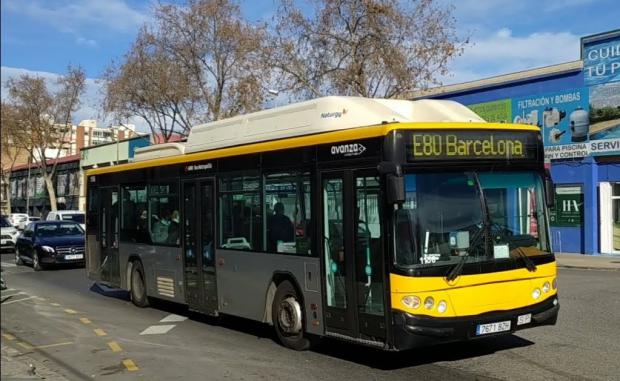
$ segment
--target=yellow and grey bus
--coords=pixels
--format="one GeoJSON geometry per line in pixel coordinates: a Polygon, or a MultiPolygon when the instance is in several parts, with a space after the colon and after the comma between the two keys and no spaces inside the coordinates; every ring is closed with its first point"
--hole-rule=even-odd
{"type": "Polygon", "coordinates": [[[535,126],[487,123],[458,102],[431,100],[409,101],[341,97],[327,97],[196,126],[185,141],[139,148],[133,162],[87,171],[87,269],[90,279],[129,291],[133,303],[144,308],[154,298],[185,304],[191,310],[210,315],[233,315],[273,325],[279,341],[297,350],[307,349],[317,337],[331,337],[388,350],[401,350],[418,346],[488,337],[556,322],[558,311],[556,263],[550,247],[547,207],[551,202],[552,185],[545,167],[540,131],[535,126]]]}

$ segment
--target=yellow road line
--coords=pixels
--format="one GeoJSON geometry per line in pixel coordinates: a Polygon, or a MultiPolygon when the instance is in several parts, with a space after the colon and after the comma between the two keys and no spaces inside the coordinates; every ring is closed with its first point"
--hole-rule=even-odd
{"type": "Polygon", "coordinates": [[[134,362],[130,359],[126,359],[122,361],[123,365],[125,366],[128,371],[136,371],[139,369],[134,362]]]}
{"type": "Polygon", "coordinates": [[[115,341],[110,341],[112,342],[108,342],[108,345],[113,352],[121,352],[122,350],[122,349],[119,344],[115,341]]]}
{"type": "Polygon", "coordinates": [[[10,341],[15,340],[15,336],[12,335],[7,333],[5,333],[1,335],[6,339],[10,341]]]}
{"type": "Polygon", "coordinates": [[[66,309],[63,311],[69,314],[77,314],[77,311],[70,309],[66,309]]]}
{"type": "Polygon", "coordinates": [[[41,349],[54,347],[68,345],[73,344],[73,342],[60,342],[62,343],[58,343],[43,345],[35,346],[32,348],[37,349],[41,349]]]}
{"type": "Polygon", "coordinates": [[[98,329],[94,329],[95,334],[98,336],[105,336],[108,334],[102,329],[96,328],[98,329]]]}
{"type": "Polygon", "coordinates": [[[26,343],[22,342],[18,342],[17,345],[21,346],[23,348],[29,350],[34,348],[30,345],[26,343]]]}
{"type": "Polygon", "coordinates": [[[91,324],[91,322],[88,318],[82,317],[81,316],[80,321],[84,324],[91,324]]]}

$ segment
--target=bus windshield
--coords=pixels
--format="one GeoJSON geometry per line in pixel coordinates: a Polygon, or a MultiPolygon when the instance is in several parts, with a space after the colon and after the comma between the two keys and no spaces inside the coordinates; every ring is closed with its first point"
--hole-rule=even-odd
{"type": "Polygon", "coordinates": [[[539,174],[532,172],[443,172],[409,174],[405,175],[405,186],[406,200],[400,208],[395,211],[395,262],[398,267],[410,269],[441,266],[451,266],[460,263],[489,262],[550,254],[545,214],[542,182],[539,174]]]}

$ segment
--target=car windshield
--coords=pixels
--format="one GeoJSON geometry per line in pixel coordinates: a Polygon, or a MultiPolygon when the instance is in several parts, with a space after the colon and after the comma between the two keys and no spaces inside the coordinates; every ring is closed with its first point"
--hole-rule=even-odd
{"type": "Polygon", "coordinates": [[[2,217],[1,219],[0,217],[0,227],[4,227],[2,228],[8,227],[12,227],[12,226],[6,218],[2,217]]]}
{"type": "Polygon", "coordinates": [[[406,201],[395,212],[395,263],[402,268],[419,268],[452,265],[462,262],[472,262],[495,261],[526,256],[530,257],[549,253],[549,247],[541,177],[535,172],[447,172],[441,173],[407,174],[405,178],[406,201]]]}
{"type": "Polygon", "coordinates": [[[62,216],[62,220],[67,221],[72,221],[78,223],[84,223],[84,221],[85,219],[83,214],[63,214],[62,216]]]}
{"type": "Polygon", "coordinates": [[[84,232],[80,225],[76,223],[62,223],[58,224],[41,224],[37,226],[36,231],[36,237],[51,237],[60,236],[79,235],[84,234],[84,232]]]}

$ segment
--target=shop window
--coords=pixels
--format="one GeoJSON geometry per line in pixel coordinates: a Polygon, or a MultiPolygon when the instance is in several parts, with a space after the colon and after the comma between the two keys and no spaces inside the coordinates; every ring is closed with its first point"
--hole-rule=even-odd
{"type": "Polygon", "coordinates": [[[265,232],[266,250],[271,252],[308,255],[312,255],[311,246],[311,189],[309,173],[279,173],[265,175],[265,232]]]}
{"type": "Polygon", "coordinates": [[[158,184],[149,186],[148,199],[148,223],[151,242],[156,245],[173,246],[178,246],[180,242],[179,207],[178,192],[178,186],[175,184],[158,184]]]}
{"type": "Polygon", "coordinates": [[[262,250],[263,233],[260,194],[260,184],[258,176],[238,175],[222,178],[220,182],[220,219],[219,223],[220,239],[220,247],[224,249],[251,250],[262,250]]]}
{"type": "Polygon", "coordinates": [[[149,243],[150,239],[148,228],[148,216],[147,193],[146,186],[122,186],[121,223],[121,241],[130,242],[149,243]]]}

